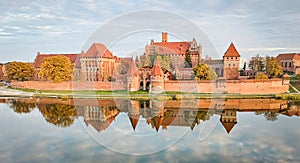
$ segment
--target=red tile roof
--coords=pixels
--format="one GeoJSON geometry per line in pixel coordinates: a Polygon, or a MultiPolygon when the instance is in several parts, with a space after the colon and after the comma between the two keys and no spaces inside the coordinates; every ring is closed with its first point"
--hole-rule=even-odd
{"type": "Polygon", "coordinates": [[[190,46],[190,42],[156,42],[152,44],[156,46],[155,51],[159,54],[186,54],[186,52],[190,46]]]}
{"type": "Polygon", "coordinates": [[[3,76],[4,74],[2,68],[4,66],[0,65],[0,76],[3,76]]]}
{"type": "Polygon", "coordinates": [[[82,57],[99,57],[112,58],[116,58],[116,57],[112,55],[112,53],[108,50],[104,44],[98,43],[93,43],[91,47],[88,50],[82,57]]]}
{"type": "Polygon", "coordinates": [[[279,60],[287,60],[300,59],[300,54],[298,53],[289,53],[285,54],[279,54],[276,58],[279,60]]]}
{"type": "Polygon", "coordinates": [[[113,122],[116,116],[112,117],[103,122],[101,121],[97,121],[93,120],[89,121],[84,120],[87,126],[90,124],[95,129],[99,132],[103,131],[104,130],[109,127],[112,122],[113,122]]]}
{"type": "MultiPolygon", "coordinates": [[[[72,64],[73,62],[75,65],[76,61],[77,60],[78,60],[80,55],[78,54],[42,54],[38,53],[33,64],[34,68],[40,68],[44,59],[48,57],[57,56],[65,56],[69,58],[72,64]]],[[[80,68],[80,64],[79,62],[79,66],[80,68]]],[[[77,64],[76,66],[78,66],[77,64]]]]}
{"type": "Polygon", "coordinates": [[[135,130],[135,129],[137,125],[139,120],[139,116],[135,116],[133,117],[129,117],[131,124],[134,130],[135,130]]]}
{"type": "Polygon", "coordinates": [[[231,43],[229,47],[226,52],[225,51],[224,57],[240,57],[240,55],[236,49],[233,43],[231,43]]]}
{"type": "Polygon", "coordinates": [[[151,73],[151,75],[157,76],[162,75],[163,75],[163,72],[161,68],[160,64],[158,60],[155,60],[151,73]]]}
{"type": "Polygon", "coordinates": [[[229,134],[233,127],[235,126],[236,122],[222,122],[222,124],[227,132],[229,134]]]}
{"type": "Polygon", "coordinates": [[[134,76],[139,74],[139,72],[137,67],[133,60],[131,59],[129,63],[130,65],[129,66],[128,73],[126,73],[130,76],[134,76]]]}

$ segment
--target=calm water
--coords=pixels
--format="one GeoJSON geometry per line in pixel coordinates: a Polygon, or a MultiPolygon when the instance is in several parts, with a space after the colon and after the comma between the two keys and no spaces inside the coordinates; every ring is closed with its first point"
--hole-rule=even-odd
{"type": "Polygon", "coordinates": [[[299,116],[300,108],[297,102],[292,101],[261,99],[227,100],[204,100],[160,101],[154,100],[140,101],[109,99],[105,100],[83,99],[70,100],[52,99],[0,99],[0,158],[1,162],[125,162],[238,162],[300,162],[300,132],[299,128],[300,120],[299,116]]]}

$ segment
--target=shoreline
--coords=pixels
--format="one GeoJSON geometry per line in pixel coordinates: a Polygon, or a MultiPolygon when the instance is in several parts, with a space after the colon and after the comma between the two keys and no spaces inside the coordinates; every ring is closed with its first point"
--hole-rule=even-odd
{"type": "Polygon", "coordinates": [[[51,90],[43,91],[39,91],[26,89],[4,88],[0,89],[1,92],[0,97],[8,98],[12,97],[29,98],[33,97],[34,98],[59,98],[64,99],[75,98],[79,99],[80,98],[84,99],[85,98],[94,98],[101,99],[114,98],[118,98],[122,99],[126,98],[134,100],[146,100],[151,99],[164,100],[199,99],[274,99],[295,100],[300,100],[300,94],[285,93],[281,94],[228,94],[218,93],[214,94],[204,93],[199,93],[177,92],[164,92],[157,94],[151,94],[146,91],[138,91],[134,92],[122,91],[93,91],[89,90],[81,91],[73,91],[71,90],[67,91],[51,90]]]}

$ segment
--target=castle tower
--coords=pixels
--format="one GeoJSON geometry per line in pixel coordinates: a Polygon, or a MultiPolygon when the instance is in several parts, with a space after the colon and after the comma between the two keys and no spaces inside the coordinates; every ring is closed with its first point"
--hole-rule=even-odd
{"type": "Polygon", "coordinates": [[[135,132],[135,130],[139,120],[140,114],[140,103],[139,101],[135,101],[131,100],[130,103],[131,101],[131,107],[128,108],[128,114],[130,121],[132,127],[135,132]]]}
{"type": "Polygon", "coordinates": [[[168,42],[168,33],[166,32],[162,32],[162,42],[168,42]]]}
{"type": "Polygon", "coordinates": [[[236,49],[233,43],[231,43],[229,47],[225,53],[223,57],[224,75],[225,79],[231,80],[235,80],[239,78],[239,71],[240,55],[236,49]]]}
{"type": "Polygon", "coordinates": [[[128,75],[127,77],[128,87],[128,91],[138,91],[140,86],[140,77],[138,69],[135,64],[133,60],[133,58],[130,62],[130,66],[127,74],[128,75]]]}
{"type": "Polygon", "coordinates": [[[236,110],[223,110],[223,112],[222,112],[220,120],[223,126],[227,132],[229,134],[232,129],[237,122],[236,114],[236,110]]]}
{"type": "Polygon", "coordinates": [[[159,61],[157,60],[155,60],[151,73],[150,82],[151,80],[150,93],[160,93],[164,92],[164,74],[160,65],[159,61]]]}

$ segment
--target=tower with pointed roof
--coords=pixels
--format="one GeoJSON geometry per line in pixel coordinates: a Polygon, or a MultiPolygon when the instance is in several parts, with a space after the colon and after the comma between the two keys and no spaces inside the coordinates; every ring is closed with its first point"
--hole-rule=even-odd
{"type": "Polygon", "coordinates": [[[233,43],[231,43],[229,47],[226,52],[225,52],[223,57],[224,75],[225,79],[232,80],[237,80],[239,77],[239,71],[240,55],[236,49],[233,43]]]}
{"type": "Polygon", "coordinates": [[[160,65],[159,61],[157,60],[155,60],[153,67],[151,71],[151,75],[150,79],[151,83],[150,89],[150,93],[159,93],[164,92],[164,74],[160,65]]]}
{"type": "Polygon", "coordinates": [[[134,63],[133,59],[131,59],[129,69],[127,75],[128,91],[138,91],[140,88],[140,77],[138,68],[137,68],[135,63],[134,63]]]}
{"type": "Polygon", "coordinates": [[[227,133],[229,134],[232,129],[237,122],[236,114],[236,110],[223,110],[222,114],[221,115],[220,120],[227,133]]]}

